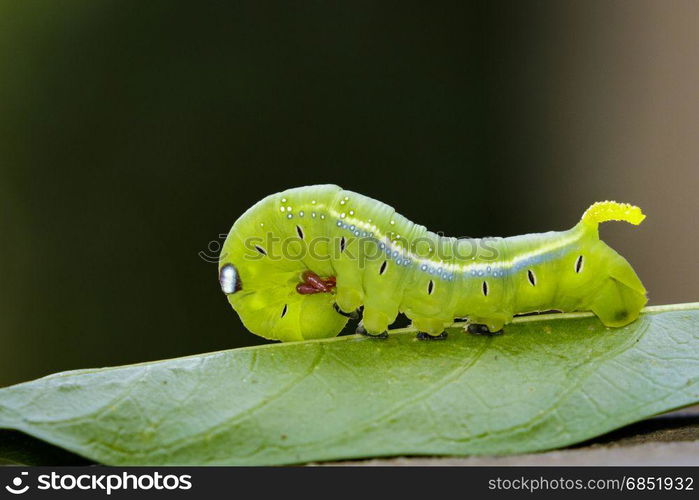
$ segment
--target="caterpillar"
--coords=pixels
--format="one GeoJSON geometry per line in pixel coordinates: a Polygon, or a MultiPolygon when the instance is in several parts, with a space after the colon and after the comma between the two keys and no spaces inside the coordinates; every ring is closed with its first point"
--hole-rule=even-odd
{"type": "Polygon", "coordinates": [[[628,262],[598,237],[598,223],[616,219],[637,225],[646,217],[638,207],[611,201],[593,203],[572,229],[502,238],[451,238],[438,235],[402,216],[389,205],[335,185],[315,185],[290,189],[264,198],[244,213],[232,226],[221,249],[218,270],[220,287],[248,330],[267,339],[295,341],[336,336],[345,327],[349,316],[363,307],[361,334],[382,337],[401,311],[411,320],[421,339],[446,338],[445,327],[456,319],[467,319],[467,331],[478,334],[498,334],[515,315],[546,310],[571,311],[592,311],[606,326],[619,327],[634,321],[647,301],[645,288],[628,262]]]}

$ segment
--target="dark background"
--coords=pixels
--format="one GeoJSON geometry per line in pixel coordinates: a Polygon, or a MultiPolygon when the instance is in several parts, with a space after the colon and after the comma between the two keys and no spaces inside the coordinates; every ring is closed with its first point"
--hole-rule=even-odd
{"type": "Polygon", "coordinates": [[[639,204],[649,216],[640,228],[611,223],[602,230],[604,238],[630,260],[649,290],[651,304],[694,301],[699,298],[698,238],[699,136],[699,3],[691,1],[579,1],[419,3],[397,2],[249,2],[1,1],[0,11],[0,386],[62,370],[160,359],[263,342],[246,332],[218,289],[215,266],[198,256],[203,251],[215,256],[218,238],[246,208],[269,193],[304,184],[331,182],[387,202],[409,218],[433,230],[459,236],[507,235],[571,227],[591,201],[613,199],[639,204]]]}

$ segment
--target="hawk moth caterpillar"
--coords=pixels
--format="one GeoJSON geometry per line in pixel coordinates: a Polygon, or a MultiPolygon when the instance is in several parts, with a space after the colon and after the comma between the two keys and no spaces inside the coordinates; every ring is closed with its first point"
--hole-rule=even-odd
{"type": "Polygon", "coordinates": [[[387,204],[333,185],[315,185],[291,189],[268,196],[246,211],[233,225],[223,245],[219,263],[219,285],[249,331],[269,339],[292,341],[336,336],[346,324],[349,314],[363,306],[363,327],[369,335],[381,336],[401,311],[410,319],[422,338],[443,337],[444,327],[456,318],[468,318],[471,333],[499,332],[517,314],[547,310],[572,311],[592,311],[606,326],[619,327],[634,321],[647,301],[646,290],[628,262],[598,237],[598,223],[617,219],[637,225],[646,217],[638,207],[611,201],[595,202],[572,229],[502,238],[450,238],[438,235],[402,216],[387,204]]]}

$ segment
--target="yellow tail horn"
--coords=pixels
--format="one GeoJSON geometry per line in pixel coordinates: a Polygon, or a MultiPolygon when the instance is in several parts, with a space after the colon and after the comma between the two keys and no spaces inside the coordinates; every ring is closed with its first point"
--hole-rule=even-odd
{"type": "Polygon", "coordinates": [[[597,202],[590,206],[585,212],[582,217],[582,221],[588,224],[598,224],[603,222],[615,220],[618,221],[624,221],[634,225],[639,225],[646,217],[642,212],[640,208],[636,206],[624,203],[620,203],[613,201],[604,201],[602,202],[597,202]]]}

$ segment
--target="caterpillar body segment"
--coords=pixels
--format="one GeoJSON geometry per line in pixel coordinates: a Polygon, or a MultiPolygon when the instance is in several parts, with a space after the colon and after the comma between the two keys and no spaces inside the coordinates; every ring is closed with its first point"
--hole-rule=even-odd
{"type": "Polygon", "coordinates": [[[598,237],[597,225],[608,220],[623,220],[637,225],[645,217],[637,207],[613,202],[593,203],[573,229],[503,238],[461,239],[442,237],[405,218],[388,205],[334,185],[317,185],[292,189],[266,197],[243,214],[232,227],[221,251],[218,276],[224,293],[249,330],[268,339],[291,341],[336,336],[345,326],[348,314],[363,306],[363,326],[370,335],[381,335],[402,311],[420,332],[437,337],[454,318],[468,318],[471,325],[485,325],[478,332],[499,332],[516,314],[544,310],[593,311],[606,326],[622,326],[636,319],[647,298],[645,289],[628,262],[598,237]]]}

